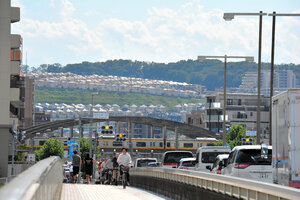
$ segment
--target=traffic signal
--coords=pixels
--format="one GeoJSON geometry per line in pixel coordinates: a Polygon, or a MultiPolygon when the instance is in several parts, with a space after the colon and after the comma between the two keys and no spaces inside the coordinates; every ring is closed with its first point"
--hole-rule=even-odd
{"type": "Polygon", "coordinates": [[[24,161],[26,161],[28,156],[28,153],[26,151],[24,154],[24,161]]]}
{"type": "Polygon", "coordinates": [[[253,145],[254,140],[252,139],[254,138],[242,138],[242,145],[253,145]]]}
{"type": "Polygon", "coordinates": [[[102,129],[101,133],[104,134],[113,134],[113,126],[111,126],[105,125],[107,126],[102,126],[101,129],[102,129]]]}
{"type": "Polygon", "coordinates": [[[115,136],[117,137],[115,138],[117,142],[118,141],[126,141],[126,134],[122,133],[115,136]]]}

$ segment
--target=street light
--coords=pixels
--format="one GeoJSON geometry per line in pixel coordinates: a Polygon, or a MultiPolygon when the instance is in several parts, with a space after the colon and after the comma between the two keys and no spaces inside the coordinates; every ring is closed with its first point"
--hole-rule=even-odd
{"type": "MultiPolygon", "coordinates": [[[[94,95],[98,95],[98,92],[93,92],[91,93],[92,97],[92,105],[90,111],[90,125],[91,127],[92,125],[93,112],[94,98],[93,100],[94,95]]],[[[91,157],[92,155],[92,129],[90,126],[89,132],[89,138],[90,144],[89,153],[91,157]]],[[[95,151],[94,153],[96,153],[95,151]]]]}
{"type": "Polygon", "coordinates": [[[245,59],[246,62],[252,62],[254,61],[254,57],[250,56],[229,56],[226,55],[222,56],[198,56],[198,60],[201,61],[202,61],[208,58],[224,58],[224,94],[223,113],[223,134],[222,132],[223,140],[223,145],[227,144],[226,143],[225,137],[226,135],[226,101],[226,78],[227,64],[227,60],[228,58],[241,59],[245,59]]]}
{"type": "Polygon", "coordinates": [[[290,13],[278,13],[274,12],[267,15],[273,17],[272,28],[272,40],[271,57],[271,71],[270,76],[271,81],[270,90],[270,101],[269,118],[269,136],[270,140],[269,143],[272,144],[272,99],[273,93],[274,75],[274,63],[275,45],[275,30],[276,16],[300,16],[300,14],[298,13],[294,14],[290,13]]]}
{"type": "Polygon", "coordinates": [[[257,144],[260,144],[260,135],[261,137],[260,122],[261,112],[260,108],[261,102],[260,95],[261,97],[260,89],[261,91],[261,56],[262,38],[262,19],[264,15],[267,15],[267,13],[263,13],[261,10],[259,13],[224,13],[224,15],[223,17],[225,21],[230,21],[235,18],[234,17],[235,15],[252,16],[259,16],[259,35],[258,54],[258,73],[257,100],[257,119],[256,126],[257,124],[256,136],[257,144]]]}

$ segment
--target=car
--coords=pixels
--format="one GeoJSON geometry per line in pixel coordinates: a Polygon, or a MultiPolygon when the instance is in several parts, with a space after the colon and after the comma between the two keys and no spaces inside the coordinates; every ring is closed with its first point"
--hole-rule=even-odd
{"type": "Polygon", "coordinates": [[[178,168],[179,169],[194,170],[195,170],[196,158],[182,158],[180,161],[178,168]]]}
{"type": "Polygon", "coordinates": [[[221,154],[217,156],[213,165],[211,169],[211,172],[217,174],[222,174],[225,172],[223,172],[225,167],[226,167],[229,155],[230,154],[221,154]]]}
{"type": "Polygon", "coordinates": [[[163,154],[162,163],[162,167],[173,168],[177,168],[181,159],[184,158],[193,158],[193,153],[190,151],[168,151],[163,154]]]}
{"type": "Polygon", "coordinates": [[[213,163],[214,163],[217,156],[221,154],[228,154],[232,151],[231,150],[229,147],[215,146],[204,146],[206,147],[201,147],[197,150],[196,157],[196,163],[195,170],[198,171],[210,172],[210,169],[212,169],[213,163]]]}
{"type": "Polygon", "coordinates": [[[148,163],[155,162],[157,162],[157,159],[155,158],[137,158],[135,162],[134,167],[148,167],[148,163]]]}
{"type": "Polygon", "coordinates": [[[228,163],[224,170],[224,174],[226,175],[243,178],[266,182],[272,183],[272,146],[267,146],[267,149],[262,145],[244,145],[242,146],[238,146],[234,147],[228,158],[228,163]]]}

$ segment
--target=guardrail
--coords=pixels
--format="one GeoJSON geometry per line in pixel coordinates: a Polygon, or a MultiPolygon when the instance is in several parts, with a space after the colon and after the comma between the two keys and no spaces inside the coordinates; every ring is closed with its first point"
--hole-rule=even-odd
{"type": "MultiPolygon", "coordinates": [[[[284,186],[274,184],[255,181],[234,177],[227,176],[195,171],[163,168],[137,168],[130,171],[130,175],[134,177],[142,177],[147,178],[151,177],[160,180],[167,180],[169,186],[173,183],[177,183],[189,185],[198,188],[206,190],[226,196],[241,199],[270,200],[274,199],[278,200],[289,199],[300,199],[300,190],[284,186]]],[[[171,190],[176,192],[176,188],[171,190]]]]}
{"type": "Polygon", "coordinates": [[[63,176],[61,160],[59,157],[50,157],[40,161],[20,174],[12,180],[6,185],[0,189],[0,199],[11,200],[37,200],[41,199],[50,200],[59,198],[59,194],[62,184],[63,176]]]}

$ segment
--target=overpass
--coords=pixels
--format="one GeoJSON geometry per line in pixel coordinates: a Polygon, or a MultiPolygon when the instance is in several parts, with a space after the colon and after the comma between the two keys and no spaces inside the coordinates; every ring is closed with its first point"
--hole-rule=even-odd
{"type": "Polygon", "coordinates": [[[87,124],[99,122],[104,122],[113,121],[118,123],[123,122],[128,122],[128,130],[132,130],[132,124],[143,124],[151,126],[151,130],[153,131],[153,127],[157,127],[161,128],[165,130],[171,130],[176,132],[174,133],[180,133],[186,136],[191,138],[202,137],[216,137],[215,133],[206,129],[183,123],[164,119],[153,118],[149,117],[124,116],[123,116],[110,116],[109,119],[89,118],[70,119],[54,121],[24,129],[26,138],[30,138],[34,137],[36,133],[40,133],[45,132],[48,130],[52,131],[61,128],[68,128],[76,126],[79,126],[80,134],[82,134],[82,125],[87,124]]]}
{"type": "Polygon", "coordinates": [[[133,187],[127,187],[126,191],[115,186],[93,185],[71,184],[63,184],[62,165],[59,157],[50,157],[39,162],[15,178],[0,190],[0,199],[14,200],[49,199],[101,199],[101,197],[112,199],[129,199],[133,200],[138,199],[161,199],[161,197],[147,191],[151,191],[169,198],[174,199],[186,200],[191,199],[237,199],[272,200],[299,199],[300,195],[300,190],[294,188],[244,179],[202,172],[163,168],[140,168],[131,170],[131,183],[133,187]],[[143,191],[136,188],[143,188],[143,191]]]}

